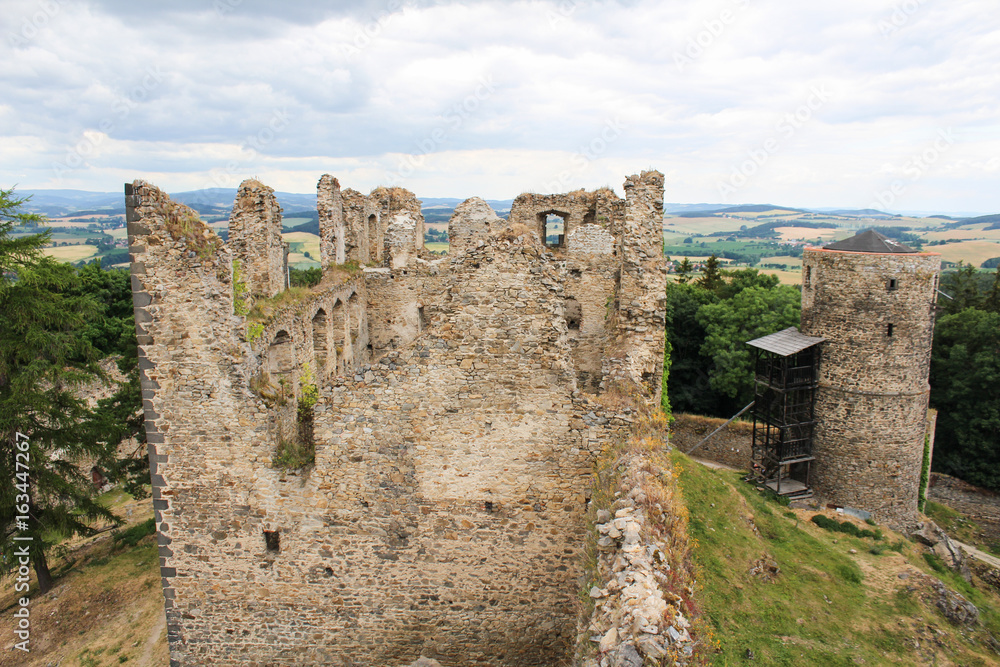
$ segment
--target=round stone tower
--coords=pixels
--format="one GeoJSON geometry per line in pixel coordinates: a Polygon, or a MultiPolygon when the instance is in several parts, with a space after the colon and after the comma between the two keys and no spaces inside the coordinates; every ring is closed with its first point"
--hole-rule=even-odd
{"type": "Polygon", "coordinates": [[[823,346],[815,408],[816,420],[812,485],[822,501],[867,510],[879,520],[906,527],[917,520],[918,489],[923,459],[929,386],[928,381],[940,258],[937,253],[920,253],[870,230],[849,239],[820,248],[806,248],[803,256],[802,333],[827,339],[823,346]]]}

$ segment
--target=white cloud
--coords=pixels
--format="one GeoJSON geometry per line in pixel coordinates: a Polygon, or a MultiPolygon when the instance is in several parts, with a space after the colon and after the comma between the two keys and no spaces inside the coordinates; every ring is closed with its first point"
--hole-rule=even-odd
{"type": "Polygon", "coordinates": [[[311,193],[320,173],[335,172],[346,186],[365,189],[394,178],[421,195],[506,197],[548,185],[619,187],[627,174],[653,166],[666,173],[669,201],[719,201],[719,186],[773,138],[778,146],[731,197],[735,201],[765,201],[799,205],[866,205],[940,129],[953,128],[958,139],[896,202],[898,208],[998,211],[1000,195],[991,183],[999,155],[1000,21],[989,0],[952,4],[857,0],[821,5],[759,0],[718,0],[706,3],[529,1],[464,3],[404,0],[293,6],[254,0],[197,0],[141,5],[114,0],[73,3],[57,0],[8,0],[0,28],[0,122],[0,182],[27,188],[62,187],[112,191],[138,175],[171,190],[193,189],[220,179],[256,175],[278,189],[311,193]],[[790,131],[781,122],[807,107],[817,85],[831,94],[790,131]],[[611,142],[601,138],[610,123],[620,128],[611,142]]]}

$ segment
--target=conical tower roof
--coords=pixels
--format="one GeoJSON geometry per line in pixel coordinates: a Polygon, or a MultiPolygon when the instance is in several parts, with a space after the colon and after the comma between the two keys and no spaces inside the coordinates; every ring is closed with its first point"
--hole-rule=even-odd
{"type": "Polygon", "coordinates": [[[888,238],[872,229],[867,229],[850,238],[825,246],[824,249],[857,252],[890,254],[905,253],[916,253],[917,251],[897,241],[888,238]]]}

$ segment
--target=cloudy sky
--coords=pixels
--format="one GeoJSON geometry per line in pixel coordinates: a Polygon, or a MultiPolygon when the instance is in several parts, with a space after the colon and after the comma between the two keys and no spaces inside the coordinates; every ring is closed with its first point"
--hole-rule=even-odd
{"type": "Polygon", "coordinates": [[[285,3],[256,0],[174,0],[156,3],[115,0],[0,0],[0,187],[115,190],[139,177],[172,191],[234,186],[253,175],[280,191],[313,192],[319,175],[331,172],[346,186],[366,191],[380,184],[405,186],[422,196],[509,198],[523,191],[557,192],[608,185],[620,192],[624,176],[652,167],[666,173],[666,201],[835,206],[945,212],[1000,212],[1000,19],[995,0],[841,0],[825,3],[779,0],[472,2],[421,0],[285,3]]]}

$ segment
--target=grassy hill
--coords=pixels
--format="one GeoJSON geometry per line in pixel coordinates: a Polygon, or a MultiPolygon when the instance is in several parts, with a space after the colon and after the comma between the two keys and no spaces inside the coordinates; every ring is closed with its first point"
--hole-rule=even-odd
{"type": "Polygon", "coordinates": [[[771,500],[742,480],[742,473],[709,469],[676,452],[673,461],[682,468],[681,484],[690,515],[689,531],[697,543],[694,556],[698,565],[702,613],[708,617],[718,643],[713,665],[918,665],[1000,665],[1000,599],[990,587],[975,576],[971,585],[952,572],[935,570],[941,563],[925,556],[925,549],[882,526],[870,526],[858,521],[859,528],[882,532],[882,539],[860,538],[819,528],[810,518],[821,513],[840,521],[848,518],[827,510],[793,509],[771,500]],[[937,607],[936,579],[971,600],[980,610],[980,623],[973,627],[952,626],[937,607]]]}
{"type": "Polygon", "coordinates": [[[114,532],[103,532],[92,538],[72,540],[54,548],[50,562],[56,579],[54,588],[46,595],[40,595],[33,584],[31,592],[31,653],[11,651],[16,596],[10,580],[0,582],[0,625],[4,642],[0,655],[0,667],[43,667],[58,665],[65,667],[96,667],[116,665],[134,665],[138,667],[160,667],[168,664],[165,621],[159,573],[159,557],[153,529],[151,500],[136,502],[123,493],[114,490],[104,498],[107,504],[129,520],[129,526],[114,532]]]}

